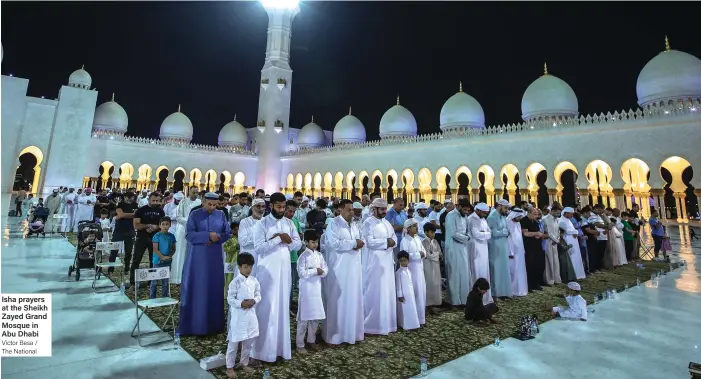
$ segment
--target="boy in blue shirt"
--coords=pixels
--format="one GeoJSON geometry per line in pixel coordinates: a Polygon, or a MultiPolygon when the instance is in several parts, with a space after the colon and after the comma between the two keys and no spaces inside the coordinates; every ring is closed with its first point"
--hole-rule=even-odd
{"type": "MultiPolygon", "coordinates": [[[[171,225],[171,219],[168,217],[164,217],[160,219],[159,224],[160,231],[155,234],[152,238],[153,248],[154,253],[152,262],[153,268],[164,267],[170,267],[172,263],[172,259],[176,249],[176,240],[174,235],[168,231],[171,225]]],[[[162,297],[169,297],[169,279],[161,279],[162,291],[162,297]]],[[[157,286],[157,280],[152,280],[150,286],[150,298],[156,298],[157,286]]]]}

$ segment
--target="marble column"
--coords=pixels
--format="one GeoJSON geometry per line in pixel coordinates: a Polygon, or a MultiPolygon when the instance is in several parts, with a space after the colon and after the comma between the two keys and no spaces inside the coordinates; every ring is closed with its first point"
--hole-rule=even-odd
{"type": "Polygon", "coordinates": [[[530,194],[528,189],[519,189],[519,192],[521,196],[521,201],[529,201],[529,198],[530,194]]]}
{"type": "Polygon", "coordinates": [[[537,205],[535,206],[540,208],[540,205],[538,199],[538,191],[532,191],[529,193],[530,197],[529,201],[536,204],[537,205]]]}
{"type": "Polygon", "coordinates": [[[614,189],[613,191],[614,199],[614,203],[612,207],[613,208],[618,208],[619,210],[624,211],[626,207],[625,198],[625,191],[622,189],[614,189]]]}
{"type": "Polygon", "coordinates": [[[473,205],[478,203],[479,201],[479,189],[472,188],[474,189],[471,190],[472,198],[471,202],[473,205]]]}
{"type": "MultiPolygon", "coordinates": [[[[553,204],[557,198],[558,194],[558,190],[556,189],[552,189],[548,188],[547,191],[549,199],[549,205],[553,204]]],[[[540,208],[542,208],[543,205],[542,204],[538,204],[536,205],[540,208]]]]}
{"type": "Polygon", "coordinates": [[[495,192],[496,190],[494,191],[486,191],[487,199],[486,200],[487,205],[492,206],[494,205],[495,192]]]}
{"type": "Polygon", "coordinates": [[[680,222],[684,223],[688,223],[689,222],[687,214],[686,199],[686,193],[679,193],[679,199],[681,206],[681,213],[678,215],[682,217],[680,222]]]}
{"type": "Polygon", "coordinates": [[[504,192],[504,190],[502,189],[495,189],[494,194],[494,199],[491,205],[497,204],[496,203],[496,202],[503,198],[504,192]]]}
{"type": "Polygon", "coordinates": [[[517,193],[516,189],[509,189],[508,192],[508,200],[512,205],[516,206],[516,197],[517,193]]]}
{"type": "Polygon", "coordinates": [[[420,190],[417,188],[413,190],[413,195],[416,200],[419,200],[420,198],[420,190]]]}

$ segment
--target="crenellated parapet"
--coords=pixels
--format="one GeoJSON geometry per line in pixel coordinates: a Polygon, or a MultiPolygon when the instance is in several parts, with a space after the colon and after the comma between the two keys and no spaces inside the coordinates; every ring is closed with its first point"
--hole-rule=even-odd
{"type": "Polygon", "coordinates": [[[198,144],[194,144],[184,140],[170,139],[164,140],[140,137],[130,136],[125,135],[122,133],[110,131],[94,131],[92,135],[93,139],[112,140],[123,141],[136,144],[165,146],[198,151],[204,151],[221,152],[239,155],[256,156],[255,152],[240,146],[218,146],[198,144]]]}
{"type": "Polygon", "coordinates": [[[617,111],[576,117],[544,117],[531,120],[526,122],[487,127],[483,129],[466,127],[460,128],[454,128],[441,133],[436,133],[413,136],[391,136],[379,140],[350,144],[339,144],[332,146],[301,148],[286,152],[284,156],[296,156],[330,152],[355,150],[386,146],[423,143],[447,139],[464,139],[498,135],[567,128],[575,128],[588,125],[615,124],[648,120],[662,119],[666,121],[673,121],[674,118],[686,115],[701,118],[701,98],[675,102],[670,101],[665,104],[660,104],[648,106],[643,109],[617,111]]]}

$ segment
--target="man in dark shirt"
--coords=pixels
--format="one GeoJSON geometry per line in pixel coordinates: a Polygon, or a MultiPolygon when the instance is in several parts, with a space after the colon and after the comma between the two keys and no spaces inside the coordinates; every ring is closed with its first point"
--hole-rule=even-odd
{"type": "Polygon", "coordinates": [[[323,233],[325,228],[326,214],[325,210],[327,206],[326,200],[320,199],[316,201],[316,209],[310,210],[307,214],[307,223],[306,228],[315,230],[320,237],[323,233]]]}
{"type": "Polygon", "coordinates": [[[208,192],[204,190],[200,192],[200,199],[201,201],[200,205],[198,205],[194,207],[190,210],[190,213],[198,209],[203,208],[204,200],[205,200],[204,196],[208,192]]]}
{"type": "Polygon", "coordinates": [[[219,198],[218,203],[216,209],[221,211],[224,213],[227,223],[231,222],[230,221],[230,217],[228,209],[226,207],[228,203],[228,198],[224,195],[219,195],[219,198]]]}
{"type": "MultiPolygon", "coordinates": [[[[131,192],[128,192],[123,195],[123,200],[119,202],[116,208],[116,216],[115,227],[112,238],[112,241],[117,242],[123,242],[124,246],[124,266],[125,272],[130,272],[130,268],[133,248],[134,244],[134,232],[133,219],[136,206],[135,201],[135,194],[131,192]]],[[[118,252],[112,252],[110,256],[110,262],[115,262],[118,252]]]]}
{"type": "Polygon", "coordinates": [[[148,198],[149,204],[137,209],[133,217],[133,223],[136,230],[136,239],[134,247],[134,254],[130,269],[130,284],[134,285],[134,279],[135,271],[140,265],[145,251],[148,250],[149,256],[149,267],[152,267],[153,255],[153,249],[152,238],[155,233],[159,231],[159,220],[165,216],[162,206],[163,199],[161,194],[157,192],[152,192],[148,198]]]}
{"type": "Polygon", "coordinates": [[[524,247],[525,251],[525,259],[529,292],[536,290],[541,291],[543,275],[545,268],[545,254],[542,247],[542,239],[544,235],[540,230],[538,219],[539,211],[535,206],[528,209],[528,215],[520,221],[522,229],[524,247]]]}
{"type": "Polygon", "coordinates": [[[108,198],[106,189],[101,189],[96,197],[96,203],[94,207],[93,215],[96,220],[100,219],[100,214],[102,209],[109,209],[110,203],[108,198]]]}

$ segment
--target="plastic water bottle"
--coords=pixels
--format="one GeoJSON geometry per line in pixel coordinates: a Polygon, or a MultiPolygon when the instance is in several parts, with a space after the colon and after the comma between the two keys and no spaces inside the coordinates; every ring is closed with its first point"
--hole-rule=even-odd
{"type": "Polygon", "coordinates": [[[495,347],[499,347],[501,346],[501,342],[499,336],[496,336],[494,341],[494,345],[495,347]]]}
{"type": "Polygon", "coordinates": [[[624,290],[628,290],[629,288],[629,284],[626,282],[624,286],[624,290]]]}
{"type": "Polygon", "coordinates": [[[270,373],[268,369],[267,368],[264,372],[263,379],[270,379],[270,373]]]}
{"type": "Polygon", "coordinates": [[[641,283],[640,280],[639,276],[636,280],[636,285],[639,286],[640,286],[641,283]]]}
{"type": "Polygon", "coordinates": [[[126,294],[125,293],[126,288],[124,283],[122,283],[120,287],[120,294],[122,295],[126,294]]]}
{"type": "Polygon", "coordinates": [[[176,332],[174,338],[174,345],[176,346],[180,346],[180,337],[179,332],[176,332]]]}
{"type": "Polygon", "coordinates": [[[427,359],[424,357],[421,358],[420,367],[420,375],[421,377],[425,377],[427,374],[427,359]]]}
{"type": "Polygon", "coordinates": [[[617,291],[618,290],[614,289],[612,291],[612,298],[616,299],[618,296],[617,291]]]}
{"type": "Polygon", "coordinates": [[[535,320],[533,320],[531,324],[531,327],[535,335],[539,333],[539,330],[537,324],[535,320]]]}

